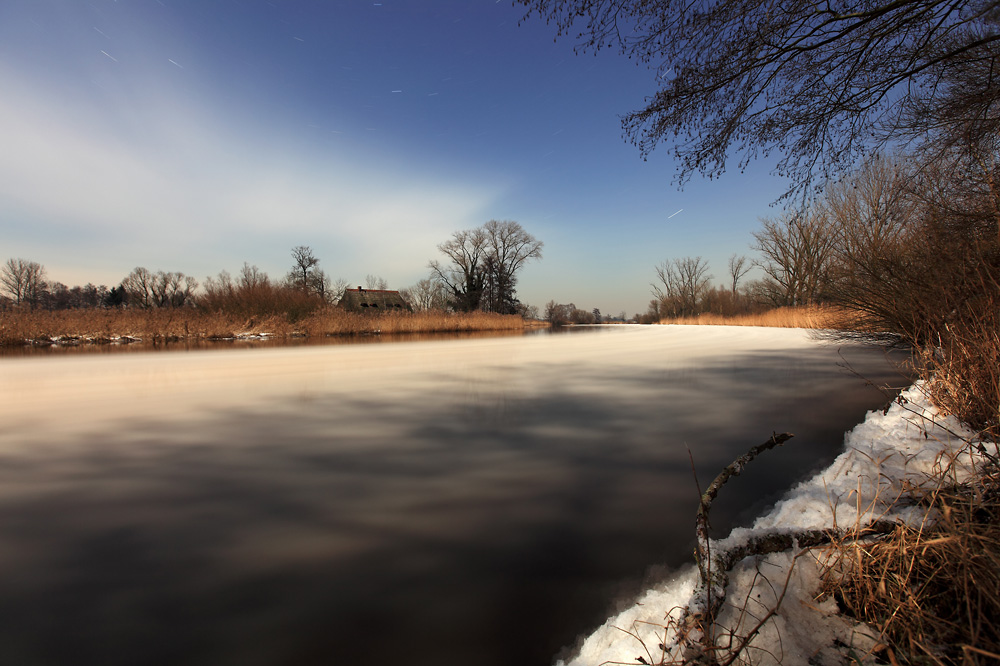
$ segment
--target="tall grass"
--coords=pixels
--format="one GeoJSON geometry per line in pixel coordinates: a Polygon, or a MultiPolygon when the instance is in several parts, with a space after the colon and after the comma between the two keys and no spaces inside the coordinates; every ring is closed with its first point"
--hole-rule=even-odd
{"type": "Polygon", "coordinates": [[[294,320],[286,313],[252,316],[192,309],[111,310],[11,311],[0,312],[0,346],[19,346],[30,342],[75,341],[100,343],[127,337],[145,340],[220,339],[260,335],[279,337],[312,337],[410,333],[517,330],[525,326],[520,316],[485,313],[392,313],[373,315],[351,313],[332,306],[325,306],[294,320]]]}

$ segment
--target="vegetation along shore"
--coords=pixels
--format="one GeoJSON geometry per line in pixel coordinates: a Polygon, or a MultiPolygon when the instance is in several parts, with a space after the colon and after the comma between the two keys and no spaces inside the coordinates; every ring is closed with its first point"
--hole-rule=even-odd
{"type": "Polygon", "coordinates": [[[176,310],[162,309],[140,310],[104,309],[0,312],[0,346],[63,344],[122,344],[134,341],[157,342],[245,339],[262,337],[274,338],[352,336],[413,333],[522,330],[527,324],[521,316],[482,312],[452,313],[442,311],[387,313],[374,316],[349,312],[334,306],[324,306],[296,319],[285,313],[251,316],[194,309],[176,310]]]}

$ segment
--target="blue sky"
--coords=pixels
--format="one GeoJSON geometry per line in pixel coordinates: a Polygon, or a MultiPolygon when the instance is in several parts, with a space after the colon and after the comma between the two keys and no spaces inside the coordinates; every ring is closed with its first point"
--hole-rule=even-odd
{"type": "Polygon", "coordinates": [[[726,276],[726,259],[734,252],[747,254],[759,217],[779,213],[771,204],[785,189],[765,165],[711,181],[696,178],[678,191],[669,147],[663,145],[647,161],[623,138],[618,116],[636,108],[655,90],[655,73],[611,52],[575,55],[573,38],[554,41],[555,30],[536,18],[519,24],[524,12],[507,0],[3,0],[0,17],[0,260],[17,256],[44,264],[50,279],[69,284],[116,284],[134,267],[183,272],[200,280],[248,262],[279,278],[289,270],[293,245],[310,245],[327,273],[360,285],[367,274],[382,275],[397,289],[427,276],[427,265],[454,231],[478,226],[490,219],[514,219],[545,243],[543,259],[523,269],[518,291],[521,301],[541,307],[550,299],[608,313],[645,311],[656,264],[675,257],[703,255],[720,283],[726,276]]]}

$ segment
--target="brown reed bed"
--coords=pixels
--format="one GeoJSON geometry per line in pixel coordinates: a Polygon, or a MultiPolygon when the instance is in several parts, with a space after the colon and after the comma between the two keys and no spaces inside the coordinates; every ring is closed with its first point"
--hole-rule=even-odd
{"type": "Polygon", "coordinates": [[[710,313],[704,313],[696,316],[664,319],[660,320],[659,324],[749,326],[787,328],[803,328],[816,329],[837,328],[844,315],[837,309],[818,306],[803,306],[801,307],[782,307],[758,313],[735,315],[722,315],[710,313]]]}
{"type": "Polygon", "coordinates": [[[425,333],[438,332],[496,331],[520,330],[525,327],[524,319],[517,315],[504,315],[483,312],[453,313],[434,311],[420,313],[390,312],[379,315],[372,315],[346,312],[337,308],[326,308],[310,315],[295,323],[299,332],[309,336],[334,336],[345,335],[425,333]]]}
{"type": "Polygon", "coordinates": [[[0,312],[0,346],[19,346],[29,344],[49,344],[100,343],[133,339],[152,341],[233,339],[241,337],[262,336],[277,338],[480,331],[510,331],[525,327],[522,317],[479,312],[469,313],[426,312],[422,313],[388,313],[381,315],[365,315],[347,312],[332,306],[317,310],[295,322],[283,314],[252,317],[194,309],[15,311],[0,312]]]}

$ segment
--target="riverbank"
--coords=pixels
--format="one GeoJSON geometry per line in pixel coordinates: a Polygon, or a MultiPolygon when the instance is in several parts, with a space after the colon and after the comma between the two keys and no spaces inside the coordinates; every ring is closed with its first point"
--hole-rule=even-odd
{"type": "MultiPolygon", "coordinates": [[[[648,592],[638,603],[658,607],[659,613],[644,615],[642,605],[613,618],[589,638],[573,664],[597,664],[607,660],[634,663],[690,663],[693,654],[712,655],[712,663],[790,663],[993,664],[1000,661],[1000,630],[991,619],[1000,616],[1000,483],[994,425],[996,417],[996,345],[990,322],[982,322],[977,329],[953,331],[947,345],[916,350],[911,366],[922,379],[885,412],[875,412],[845,437],[845,453],[826,471],[796,489],[749,530],[738,530],[711,546],[734,565],[724,607],[714,614],[700,574],[693,566],[668,585],[648,592]],[[778,546],[794,534],[798,540],[794,548],[778,546]],[[967,422],[978,423],[982,434],[965,426],[967,422]],[[712,622],[704,618],[706,602],[712,622]]],[[[830,308],[781,308],[761,315],[722,318],[711,315],[661,322],[688,325],[721,325],[841,329],[844,314],[830,308]]]]}
{"type": "Polygon", "coordinates": [[[126,344],[139,341],[164,342],[266,338],[271,339],[389,334],[517,330],[544,323],[527,321],[519,316],[478,312],[468,313],[425,312],[421,313],[390,313],[373,316],[348,312],[335,307],[327,307],[295,320],[284,315],[250,317],[188,309],[121,310],[111,309],[0,312],[0,346],[103,344],[126,344]]]}
{"type": "MultiPolygon", "coordinates": [[[[569,666],[615,663],[687,663],[696,654],[711,654],[713,663],[729,663],[730,656],[752,664],[931,663],[996,663],[999,638],[993,619],[1000,616],[1000,559],[998,552],[997,443],[976,442],[975,434],[934,407],[920,382],[905,391],[884,411],[874,411],[845,437],[844,452],[825,470],[797,486],[749,528],[735,528],[728,537],[708,544],[716,559],[735,552],[743,554],[728,575],[725,598],[714,623],[700,625],[706,603],[697,568],[691,564],[667,582],[648,590],[630,607],[608,621],[585,639],[569,666]],[[782,550],[772,545],[791,538],[796,545],[782,550]]],[[[754,465],[768,465],[767,458],[782,452],[765,452],[754,465]]]]}

